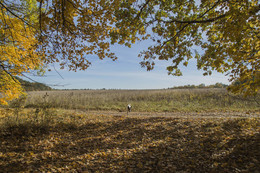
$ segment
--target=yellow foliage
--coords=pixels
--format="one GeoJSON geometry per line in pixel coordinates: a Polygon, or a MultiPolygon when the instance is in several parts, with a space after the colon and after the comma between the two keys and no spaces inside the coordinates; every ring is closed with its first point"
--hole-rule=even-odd
{"type": "Polygon", "coordinates": [[[96,54],[101,60],[105,58],[117,59],[114,53],[110,51],[110,45],[117,43],[130,47],[137,41],[151,39],[156,43],[138,55],[143,58],[141,65],[151,71],[154,67],[156,57],[160,60],[171,60],[172,65],[167,68],[169,73],[178,76],[182,74],[179,68],[179,64],[188,65],[188,61],[193,58],[197,59],[197,67],[205,71],[204,75],[209,75],[214,71],[225,73],[230,76],[230,81],[240,81],[239,85],[231,86],[230,90],[235,93],[243,93],[247,95],[255,93],[259,90],[259,48],[260,44],[259,37],[259,4],[257,0],[247,1],[237,1],[203,0],[199,2],[187,0],[165,0],[161,1],[153,0],[146,1],[130,0],[126,1],[116,0],[86,1],[76,0],[72,1],[64,0],[21,0],[13,1],[2,0],[0,4],[0,18],[1,22],[0,31],[0,60],[1,84],[0,89],[1,95],[1,104],[6,104],[7,100],[18,97],[22,89],[12,76],[16,76],[31,71],[55,62],[60,64],[61,69],[67,68],[74,71],[87,69],[92,63],[86,58],[89,54],[96,54]],[[194,45],[202,48],[204,52],[193,52],[194,45]]]}
{"type": "MultiPolygon", "coordinates": [[[[238,93],[244,93],[245,96],[256,93],[260,89],[259,81],[260,57],[259,59],[260,49],[259,30],[260,26],[259,17],[259,13],[260,9],[258,0],[246,1],[228,1],[210,0],[197,2],[188,0],[176,1],[170,0],[158,1],[153,0],[140,3],[136,8],[135,3],[125,2],[115,15],[117,18],[117,25],[120,29],[119,33],[114,35],[112,41],[121,44],[126,44],[124,42],[137,40],[137,34],[142,35],[146,35],[146,32],[152,30],[153,36],[148,37],[155,43],[146,50],[142,52],[138,55],[144,59],[141,63],[142,67],[146,67],[148,71],[154,68],[154,60],[158,58],[160,60],[171,60],[172,65],[167,68],[169,73],[177,76],[181,75],[179,64],[186,66],[188,61],[192,58],[197,59],[197,67],[205,71],[204,75],[211,75],[213,71],[227,74],[231,82],[240,81],[239,85],[229,87],[231,92],[238,93]],[[194,45],[203,49],[194,50],[194,45]]],[[[143,40],[148,38],[143,36],[143,40]]]]}
{"type": "Polygon", "coordinates": [[[35,37],[33,29],[28,27],[24,25],[24,22],[19,19],[15,17],[10,16],[4,9],[1,9],[0,14],[0,18],[2,25],[0,25],[0,34],[1,38],[0,43],[1,41],[0,48],[0,93],[2,94],[0,100],[0,104],[7,104],[7,101],[17,98],[22,94],[23,94],[23,90],[19,81],[14,78],[14,76],[21,75],[26,72],[29,72],[42,66],[42,61],[40,57],[40,54],[36,51],[37,47],[37,41],[35,37]]]}

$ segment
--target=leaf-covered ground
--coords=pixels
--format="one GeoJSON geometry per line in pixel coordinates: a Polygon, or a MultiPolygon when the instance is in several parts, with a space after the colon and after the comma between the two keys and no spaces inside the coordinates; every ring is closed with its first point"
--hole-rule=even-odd
{"type": "Polygon", "coordinates": [[[260,172],[260,133],[260,117],[238,118],[217,117],[187,116],[183,118],[177,117],[125,116],[101,115],[88,115],[81,113],[69,113],[61,117],[57,116],[54,121],[44,124],[38,122],[22,123],[18,125],[6,126],[1,127],[0,136],[0,172],[110,172],[260,172]]]}

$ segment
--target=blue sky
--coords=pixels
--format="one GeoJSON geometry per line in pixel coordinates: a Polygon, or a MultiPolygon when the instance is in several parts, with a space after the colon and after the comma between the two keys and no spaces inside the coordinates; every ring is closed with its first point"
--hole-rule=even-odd
{"type": "MultiPolygon", "coordinates": [[[[148,41],[144,42],[139,42],[129,48],[119,45],[114,45],[111,49],[118,57],[118,61],[113,61],[110,59],[99,60],[98,57],[90,57],[92,64],[86,71],[70,72],[66,70],[58,70],[60,76],[56,71],[46,72],[45,77],[33,77],[34,80],[44,83],[54,88],[61,89],[99,89],[103,88],[110,89],[159,89],[183,85],[193,84],[197,85],[203,83],[207,85],[219,82],[226,84],[228,84],[228,78],[223,74],[215,72],[210,76],[203,76],[203,71],[197,69],[195,60],[190,61],[188,67],[181,68],[183,76],[178,77],[172,76],[167,74],[166,67],[172,63],[169,61],[156,61],[155,69],[151,71],[147,72],[145,68],[141,68],[139,63],[141,60],[138,56],[139,52],[145,49],[152,43],[148,41]]],[[[55,69],[59,69],[59,65],[55,65],[55,69]]]]}

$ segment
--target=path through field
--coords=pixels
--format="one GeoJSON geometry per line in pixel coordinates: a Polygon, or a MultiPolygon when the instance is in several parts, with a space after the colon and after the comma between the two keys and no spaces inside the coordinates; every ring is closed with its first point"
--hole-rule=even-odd
{"type": "Polygon", "coordinates": [[[218,112],[220,111],[212,112],[130,112],[127,116],[127,112],[107,111],[95,111],[79,110],[79,112],[82,112],[88,115],[88,114],[93,115],[110,115],[117,116],[136,117],[166,117],[185,118],[231,118],[260,118],[260,109],[257,113],[257,111],[245,112],[218,112]]]}

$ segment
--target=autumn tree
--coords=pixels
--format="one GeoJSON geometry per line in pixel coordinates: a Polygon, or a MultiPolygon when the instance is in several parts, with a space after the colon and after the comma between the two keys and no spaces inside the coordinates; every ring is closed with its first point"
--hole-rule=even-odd
{"type": "Polygon", "coordinates": [[[13,77],[35,70],[42,70],[42,67],[47,66],[51,63],[59,63],[62,70],[65,66],[70,70],[85,70],[91,63],[88,59],[88,55],[95,54],[101,59],[108,57],[114,60],[117,58],[109,49],[110,45],[109,40],[111,31],[116,30],[114,13],[121,2],[118,0],[110,1],[102,0],[98,2],[94,1],[46,0],[39,0],[37,4],[35,0],[21,0],[14,1],[0,0],[1,17],[1,53],[0,57],[1,73],[0,80],[1,104],[6,104],[6,101],[16,98],[23,92],[20,83],[13,77]]]}
{"type": "Polygon", "coordinates": [[[25,1],[20,1],[24,8],[18,8],[22,5],[17,6],[14,4],[8,8],[5,6],[4,2],[0,1],[0,59],[0,91],[2,95],[0,98],[0,104],[7,104],[7,101],[18,97],[23,93],[23,89],[20,83],[14,76],[22,75],[22,73],[30,72],[30,70],[39,70],[42,65],[43,65],[41,59],[42,56],[40,52],[36,51],[38,42],[35,36],[34,32],[34,28],[30,27],[30,22],[34,22],[32,16],[27,14],[30,4],[25,1]],[[13,15],[11,10],[19,10],[19,14],[13,15]],[[28,21],[27,25],[24,21],[28,21]]]}
{"type": "Polygon", "coordinates": [[[115,14],[117,21],[116,25],[121,31],[112,37],[113,41],[129,45],[140,39],[151,39],[155,43],[138,55],[143,58],[141,65],[149,70],[153,70],[155,63],[155,59],[169,61],[171,65],[167,67],[168,73],[178,76],[182,75],[180,68],[181,65],[187,66],[190,59],[196,59],[198,69],[204,70],[204,75],[211,75],[213,71],[224,73],[229,76],[229,82],[240,81],[240,85],[231,85],[228,89],[235,93],[254,94],[260,89],[260,40],[260,21],[260,5],[258,0],[202,0],[198,1],[194,0],[147,0],[134,2],[129,0],[121,3],[120,9],[115,14]],[[201,49],[200,53],[195,49],[201,49]]]}
{"type": "Polygon", "coordinates": [[[181,76],[180,65],[187,66],[190,59],[197,59],[197,68],[205,71],[204,75],[210,75],[213,70],[230,75],[230,81],[241,81],[239,87],[229,87],[232,92],[241,92],[245,94],[256,93],[259,88],[259,45],[259,12],[260,8],[258,0],[169,0],[102,0],[98,1],[90,0],[37,0],[20,0],[14,1],[0,0],[1,18],[0,34],[1,38],[1,84],[0,92],[10,99],[12,94],[19,93],[19,83],[12,80],[12,76],[20,75],[53,63],[58,63],[62,69],[66,67],[74,71],[87,69],[91,63],[88,55],[95,54],[100,59],[107,57],[116,61],[117,57],[110,50],[111,44],[119,43],[129,47],[137,41],[149,39],[155,42],[148,49],[141,52],[139,56],[143,59],[141,65],[149,70],[154,69],[155,59],[170,61],[167,69],[169,74],[181,76]],[[18,86],[12,88],[10,93],[9,86],[18,86]],[[203,51],[194,51],[199,48],[203,51]]]}

